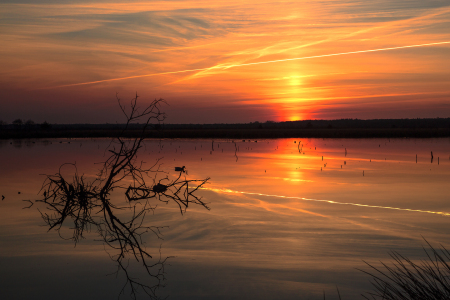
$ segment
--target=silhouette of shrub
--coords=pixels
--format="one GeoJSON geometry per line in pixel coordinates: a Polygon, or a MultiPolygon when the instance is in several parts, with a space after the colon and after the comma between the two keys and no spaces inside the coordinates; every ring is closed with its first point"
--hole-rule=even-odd
{"type": "Polygon", "coordinates": [[[363,296],[367,299],[378,300],[404,300],[409,299],[413,300],[440,299],[450,299],[450,252],[442,246],[440,249],[435,249],[425,240],[429,248],[424,250],[428,260],[415,261],[410,259],[395,251],[391,252],[390,255],[393,260],[392,264],[382,263],[383,268],[378,268],[366,262],[366,263],[373,271],[371,272],[360,270],[372,277],[372,283],[374,287],[374,291],[370,292],[363,296]]]}

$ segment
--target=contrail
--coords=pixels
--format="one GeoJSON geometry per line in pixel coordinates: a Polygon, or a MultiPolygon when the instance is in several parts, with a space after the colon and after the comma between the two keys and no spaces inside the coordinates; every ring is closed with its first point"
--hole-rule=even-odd
{"type": "Polygon", "coordinates": [[[148,74],[131,76],[127,77],[114,78],[88,82],[71,84],[63,85],[52,87],[53,88],[69,87],[72,86],[87,85],[106,82],[115,81],[138,78],[154,76],[161,75],[171,74],[184,73],[189,72],[202,71],[213,68],[214,67],[210,67],[206,68],[192,69],[177,71],[173,71],[157,73],[148,74]]]}
{"type": "Polygon", "coordinates": [[[248,63],[232,65],[222,68],[226,69],[236,67],[254,65],[272,63],[289,61],[309,59],[316,58],[336,56],[352,54],[363,53],[383,51],[400,49],[420,47],[445,44],[450,44],[450,41],[441,42],[424,44],[411,45],[394,47],[385,48],[381,48],[368,50],[361,50],[357,51],[345,52],[312,56],[292,58],[276,60],[266,61],[260,62],[248,63]]]}
{"type": "Polygon", "coordinates": [[[218,65],[210,67],[193,69],[155,73],[140,75],[108,79],[87,82],[70,84],[57,86],[51,88],[57,88],[74,86],[87,85],[99,83],[129,79],[148,77],[162,75],[183,73],[201,71],[207,71],[216,69],[221,70],[226,70],[231,68],[265,64],[309,59],[318,58],[337,56],[353,54],[375,52],[393,50],[411,48],[430,46],[441,45],[446,44],[450,44],[450,41],[443,41],[445,42],[440,42],[421,44],[410,45],[393,47],[364,50],[345,52],[310,56],[291,58],[258,62],[224,65],[218,65]]]}
{"type": "Polygon", "coordinates": [[[425,213],[446,216],[450,216],[450,213],[445,212],[433,211],[414,209],[403,208],[383,206],[363,204],[348,202],[339,202],[331,200],[327,200],[307,198],[301,197],[291,196],[275,195],[258,193],[250,192],[237,191],[228,189],[224,189],[206,188],[202,187],[201,189],[209,190],[220,193],[230,193],[252,195],[257,195],[261,196],[281,198],[290,199],[294,199],[306,201],[323,202],[334,204],[355,206],[371,208],[376,208],[394,210],[425,213]]]}

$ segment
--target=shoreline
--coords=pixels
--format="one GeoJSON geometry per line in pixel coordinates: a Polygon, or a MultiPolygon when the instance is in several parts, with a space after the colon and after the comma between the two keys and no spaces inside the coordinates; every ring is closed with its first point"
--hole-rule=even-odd
{"type": "MultiPolygon", "coordinates": [[[[157,138],[174,139],[178,138],[195,139],[208,139],[212,138],[221,139],[254,139],[287,138],[441,138],[450,137],[450,128],[340,128],[325,128],[293,129],[282,128],[270,129],[263,128],[253,129],[237,129],[232,129],[150,129],[146,131],[145,138],[157,138]]],[[[51,138],[107,138],[120,136],[130,138],[140,137],[142,130],[136,129],[131,129],[122,134],[122,129],[57,129],[35,130],[0,130],[0,140],[12,139],[51,138]]]]}

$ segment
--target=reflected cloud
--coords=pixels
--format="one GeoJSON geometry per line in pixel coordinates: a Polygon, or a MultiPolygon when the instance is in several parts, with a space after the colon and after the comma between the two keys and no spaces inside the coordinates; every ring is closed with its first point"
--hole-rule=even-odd
{"type": "MultiPolygon", "coordinates": [[[[331,204],[346,205],[371,208],[376,208],[394,210],[434,214],[445,216],[450,216],[450,213],[444,212],[425,210],[414,209],[393,207],[386,206],[372,205],[357,203],[345,202],[341,202],[330,200],[314,199],[301,197],[278,195],[268,194],[238,191],[222,188],[203,188],[202,189],[210,190],[219,193],[241,194],[248,195],[252,195],[270,197],[279,198],[300,200],[305,201],[322,202],[331,204]]],[[[311,213],[305,210],[302,210],[285,205],[279,206],[277,207],[282,207],[288,209],[311,213]]],[[[323,217],[325,217],[324,215],[316,214],[323,217]]]]}
{"type": "MultiPolygon", "coordinates": [[[[174,167],[186,166],[190,176],[212,175],[211,188],[196,191],[212,210],[194,209],[180,217],[177,205],[160,205],[146,226],[158,225],[165,226],[161,254],[173,256],[167,269],[169,280],[166,290],[171,297],[216,299],[218,294],[226,298],[246,299],[251,298],[279,299],[282,292],[288,300],[310,292],[312,299],[321,299],[325,288],[335,291],[335,284],[345,287],[348,299],[356,299],[367,282],[355,269],[361,266],[363,260],[378,261],[386,257],[386,249],[402,249],[412,257],[420,250],[420,234],[434,243],[448,240],[448,219],[435,216],[448,216],[449,206],[447,189],[450,166],[448,155],[449,139],[296,139],[230,141],[220,140],[148,140],[139,158],[151,164],[156,157],[165,156],[161,171],[174,171],[174,167]],[[430,150],[436,159],[440,157],[440,164],[430,164],[430,150]],[[236,145],[239,149],[239,161],[234,156],[236,145]],[[231,291],[228,286],[240,286],[231,291]],[[307,155],[297,153],[301,148],[307,155]],[[365,178],[360,175],[366,169],[365,178]]],[[[75,248],[55,235],[43,232],[37,211],[23,210],[23,199],[35,199],[42,182],[41,173],[52,174],[61,162],[74,161],[87,177],[95,179],[99,158],[106,154],[104,149],[110,144],[109,138],[37,141],[31,148],[24,139],[21,148],[15,148],[13,144],[0,142],[3,157],[0,177],[3,184],[0,191],[7,197],[1,202],[0,219],[0,234],[3,242],[0,258],[6,267],[0,270],[1,274],[11,285],[4,285],[3,294],[32,299],[36,289],[16,289],[25,273],[30,282],[37,282],[47,300],[48,280],[42,282],[42,274],[59,274],[51,282],[57,284],[61,293],[67,292],[67,282],[84,285],[85,289],[70,291],[77,298],[86,297],[86,288],[97,291],[99,300],[117,296],[120,280],[104,275],[113,272],[102,246],[90,234],[75,248]],[[89,268],[96,268],[93,274],[89,268]]],[[[151,239],[144,239],[151,253],[158,253],[160,244],[151,239]]],[[[125,200],[120,188],[108,197],[116,204],[125,200]]],[[[130,180],[122,182],[126,188],[130,180]]]]}

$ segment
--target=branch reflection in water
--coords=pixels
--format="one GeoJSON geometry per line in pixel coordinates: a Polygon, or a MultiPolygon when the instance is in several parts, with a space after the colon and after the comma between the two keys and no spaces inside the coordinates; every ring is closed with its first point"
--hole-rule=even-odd
{"type": "Polygon", "coordinates": [[[187,180],[185,166],[174,168],[179,173],[175,180],[169,179],[169,174],[159,170],[159,158],[151,167],[145,167],[145,163],[137,160],[138,151],[142,148],[146,131],[151,125],[152,121],[161,122],[166,117],[159,107],[165,100],[155,100],[142,110],[137,107],[137,96],[131,100],[130,113],[121,103],[119,98],[117,98],[120,107],[127,119],[126,125],[119,137],[112,140],[107,150],[111,154],[103,164],[98,176],[91,180],[78,172],[75,164],[63,164],[55,175],[47,175],[40,192],[41,198],[31,202],[30,207],[34,204],[38,204],[40,213],[49,230],[56,230],[63,239],[71,240],[76,244],[84,237],[84,233],[93,230],[99,235],[113,261],[117,263],[117,273],[122,272],[127,278],[120,294],[129,293],[133,299],[137,299],[137,293],[141,290],[152,299],[158,299],[157,290],[164,285],[165,279],[164,267],[168,257],[164,258],[160,252],[157,258],[148,252],[144,244],[147,233],[152,233],[161,239],[161,227],[145,225],[147,213],[154,213],[157,204],[150,204],[151,199],[166,203],[173,201],[178,205],[182,215],[191,203],[210,208],[194,193],[210,179],[194,180],[187,180]],[[144,119],[144,124],[139,138],[131,139],[123,138],[131,123],[144,119]],[[144,269],[149,278],[141,279],[133,276],[129,262],[130,258],[139,263],[144,269]],[[124,191],[126,202],[121,202],[112,196],[114,189],[124,191]],[[64,176],[62,170],[72,166],[74,171],[72,176],[64,176]],[[72,230],[72,236],[68,238],[64,237],[66,230],[72,230]]]}

